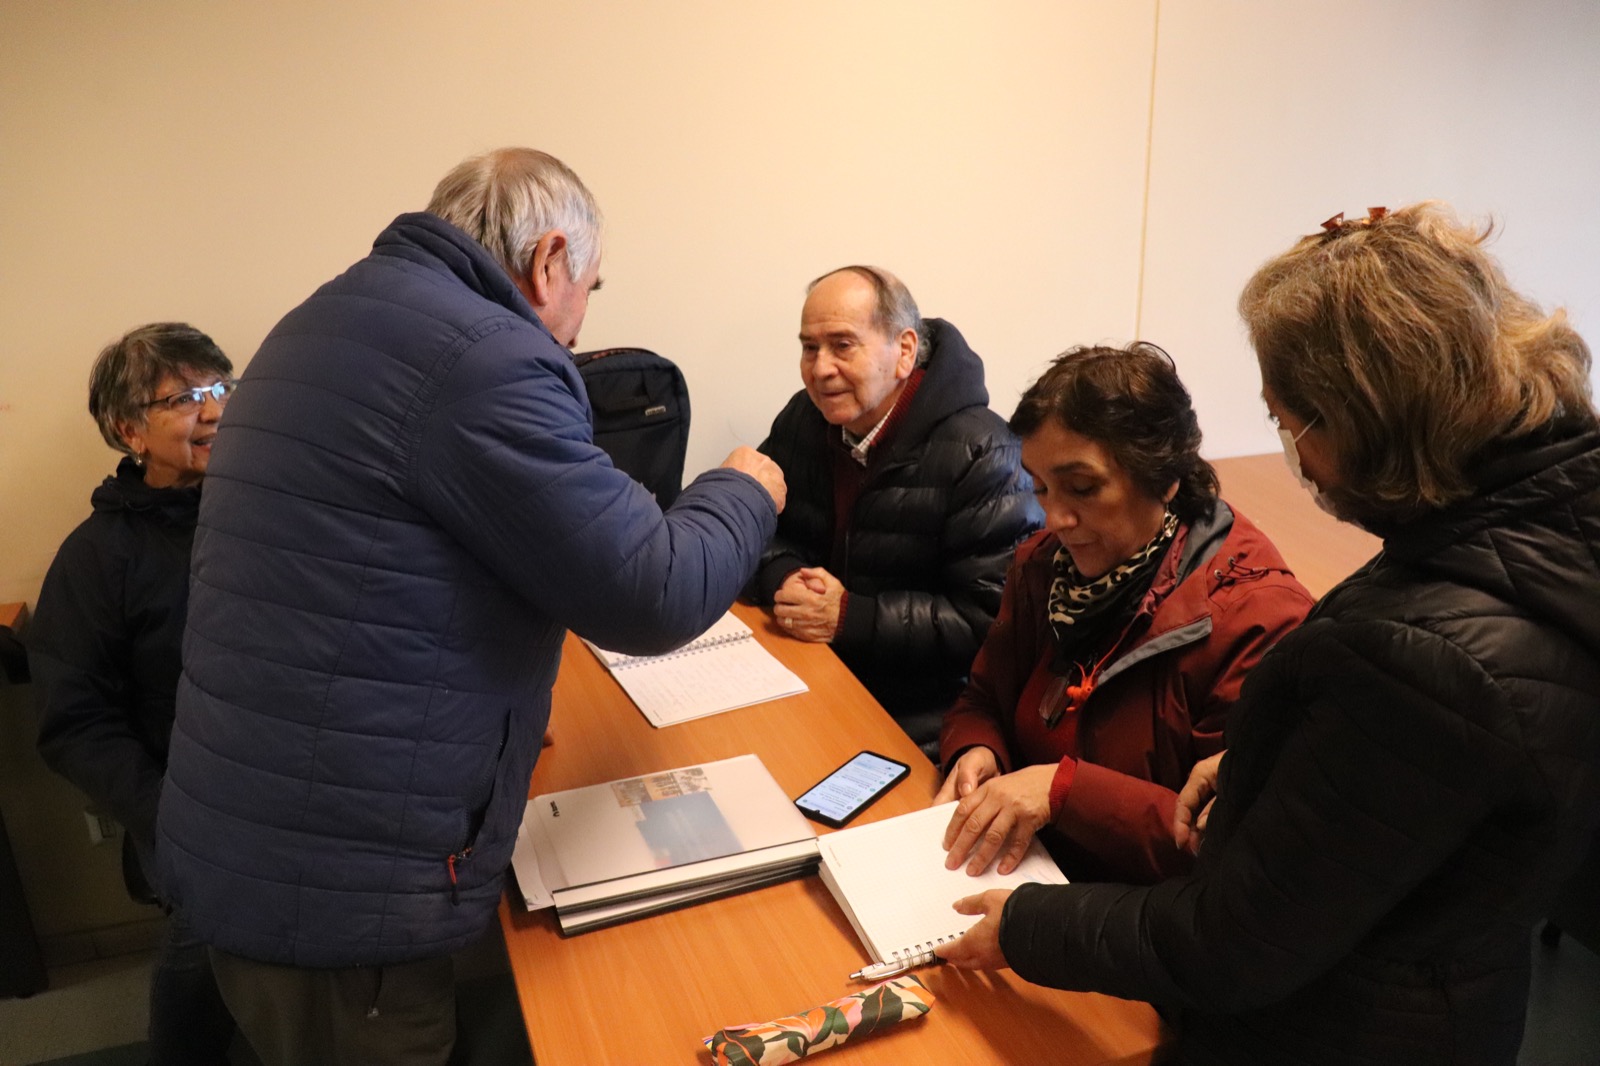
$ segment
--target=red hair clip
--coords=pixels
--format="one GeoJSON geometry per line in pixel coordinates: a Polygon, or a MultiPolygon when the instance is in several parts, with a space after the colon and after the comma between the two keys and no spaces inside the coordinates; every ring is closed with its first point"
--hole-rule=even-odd
{"type": "Polygon", "coordinates": [[[1379,221],[1387,215],[1388,210],[1385,206],[1368,207],[1368,216],[1367,220],[1369,224],[1379,221]]]}
{"type": "Polygon", "coordinates": [[[1321,228],[1329,233],[1336,233],[1341,227],[1344,220],[1344,213],[1341,212],[1321,223],[1321,228]]]}

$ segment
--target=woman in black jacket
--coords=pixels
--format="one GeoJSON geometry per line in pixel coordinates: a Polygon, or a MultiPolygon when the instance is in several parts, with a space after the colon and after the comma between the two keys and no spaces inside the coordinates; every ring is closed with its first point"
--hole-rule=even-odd
{"type": "Polygon", "coordinates": [[[1262,368],[1265,401],[1280,428],[1289,462],[1323,507],[1383,537],[1383,552],[1335,589],[1257,666],[1229,722],[1214,805],[1193,875],[1144,889],[1110,885],[1034,886],[962,900],[966,912],[987,915],[947,956],[960,966],[1010,965],[1032,981],[1152,1001],[1170,1013],[1186,1061],[1224,1063],[1514,1063],[1528,996],[1530,935],[1600,818],[1600,434],[1588,390],[1589,351],[1560,311],[1548,316],[1511,288],[1481,245],[1487,234],[1460,227],[1442,205],[1422,204],[1349,222],[1337,217],[1254,275],[1240,301],[1262,368]]]}
{"type": "MultiPolygon", "coordinates": [[[[90,374],[89,409],[107,443],[125,455],[114,474],[92,492],[92,514],[66,538],[47,574],[26,640],[39,720],[39,749],[46,762],[124,826],[123,875],[131,897],[143,903],[158,900],[151,883],[157,804],[166,767],[188,594],[189,560],[204,475],[223,406],[234,387],[229,360],[206,335],[182,323],[159,323],[138,328],[102,351],[90,374]]],[[[204,945],[187,935],[180,914],[172,912],[151,979],[149,1040],[152,1063],[213,1063],[225,1061],[234,1025],[215,988],[204,945]]]]}

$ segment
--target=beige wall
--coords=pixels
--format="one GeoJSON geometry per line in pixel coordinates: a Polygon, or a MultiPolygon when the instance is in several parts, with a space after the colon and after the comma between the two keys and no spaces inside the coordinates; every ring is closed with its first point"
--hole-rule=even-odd
{"type": "Polygon", "coordinates": [[[169,317],[194,321],[242,363],[282,312],[362,253],[393,214],[421,206],[438,175],[469,152],[509,142],[544,146],[573,163],[608,213],[605,276],[582,345],[645,344],[683,364],[696,402],[690,470],[711,466],[737,442],[755,443],[796,381],[794,331],[803,281],[843,261],[869,260],[900,271],[928,313],[951,317],[988,361],[993,405],[1004,414],[1049,355],[1072,343],[1146,335],[1174,351],[1198,400],[1212,455],[1270,450],[1250,358],[1233,315],[1233,298],[1255,264],[1333,212],[1438,195],[1501,219],[1511,273],[1543,300],[1569,303],[1582,325],[1600,315],[1600,215],[1587,209],[1600,152],[1592,116],[1600,113],[1600,6],[1578,2],[1166,0],[1013,0],[996,4],[839,0],[801,4],[382,0],[218,4],[172,0],[8,0],[0,10],[0,487],[14,517],[0,528],[0,600],[32,599],[57,543],[86,510],[86,493],[114,462],[83,413],[84,373],[99,347],[133,324],[169,317]]]}
{"type": "Polygon", "coordinates": [[[1260,382],[1234,310],[1237,293],[1259,263],[1340,210],[1359,216],[1369,207],[1444,198],[1469,217],[1494,217],[1502,226],[1495,248],[1513,282],[1547,305],[1567,305],[1592,343],[1600,343],[1600,225],[1596,180],[1600,165],[1600,4],[1579,0],[1541,0],[1512,4],[1486,0],[1162,0],[1142,327],[1145,335],[1171,345],[1201,413],[1209,452],[1218,456],[1277,450],[1256,397],[1260,382]]]}
{"type": "MultiPolygon", "coordinates": [[[[0,600],[33,599],[57,543],[87,511],[87,492],[114,464],[83,411],[86,370],[99,347],[136,323],[181,317],[210,332],[241,364],[287,308],[363,253],[391,216],[423,205],[436,178],[467,153],[512,142],[544,147],[569,161],[594,189],[608,216],[604,291],[594,302],[582,345],[642,344],[682,364],[695,398],[690,470],[711,466],[737,442],[756,443],[796,381],[794,330],[804,281],[844,261],[879,262],[903,274],[927,313],[952,318],[987,359],[994,407],[1005,414],[1048,356],[1072,343],[1148,336],[1175,352],[1199,403],[1212,455],[1272,450],[1250,358],[1233,317],[1233,299],[1251,268],[1332,213],[1438,195],[1502,218],[1510,271],[1542,300],[1569,302],[1582,325],[1600,322],[1600,219],[1591,187],[1599,170],[1600,6],[1582,2],[1226,0],[817,0],[805,4],[714,0],[279,1],[265,5],[163,0],[0,0],[0,494],[0,600]]],[[[51,904],[47,932],[79,921],[51,904]]],[[[45,840],[56,830],[36,826],[14,836],[45,840]]]]}

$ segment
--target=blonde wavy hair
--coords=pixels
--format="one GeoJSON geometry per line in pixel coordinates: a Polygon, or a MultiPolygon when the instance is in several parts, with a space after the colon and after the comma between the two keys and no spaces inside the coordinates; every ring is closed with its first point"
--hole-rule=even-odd
{"type": "Polygon", "coordinates": [[[1473,494],[1472,468],[1493,455],[1498,445],[1563,421],[1592,427],[1597,419],[1590,397],[1590,350],[1560,309],[1548,314],[1510,286],[1497,262],[1483,248],[1494,226],[1464,226],[1445,203],[1430,201],[1356,220],[1337,219],[1258,269],[1238,301],[1268,390],[1288,411],[1323,430],[1338,461],[1342,485],[1325,493],[1341,515],[1369,526],[1391,525],[1473,494]]]}

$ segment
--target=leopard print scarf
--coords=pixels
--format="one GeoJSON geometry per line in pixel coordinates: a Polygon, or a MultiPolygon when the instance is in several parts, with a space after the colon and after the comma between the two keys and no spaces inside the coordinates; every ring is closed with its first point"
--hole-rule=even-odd
{"type": "Polygon", "coordinates": [[[1048,599],[1048,617],[1058,645],[1057,662],[1064,666],[1072,663],[1087,664],[1125,623],[1153,581],[1156,570],[1179,527],[1178,517],[1168,510],[1157,534],[1131,557],[1095,579],[1085,579],[1077,569],[1066,546],[1059,547],[1054,558],[1055,575],[1048,599]]]}

